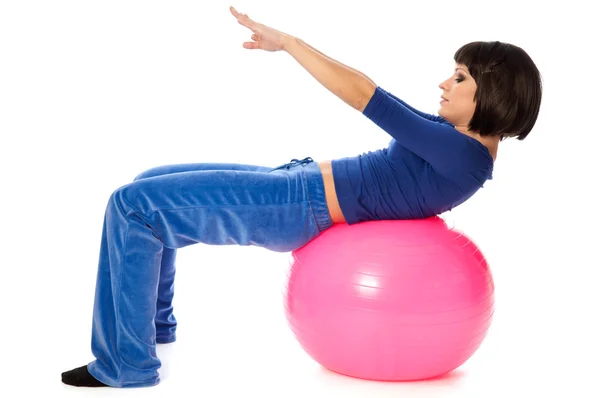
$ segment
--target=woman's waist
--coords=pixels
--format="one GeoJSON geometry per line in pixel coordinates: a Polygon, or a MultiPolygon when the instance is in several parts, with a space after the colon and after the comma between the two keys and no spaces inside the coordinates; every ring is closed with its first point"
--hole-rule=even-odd
{"type": "Polygon", "coordinates": [[[343,223],[346,221],[341,210],[338,199],[335,184],[332,168],[331,161],[327,160],[317,162],[322,175],[324,185],[326,200],[331,218],[334,223],[343,223]]]}

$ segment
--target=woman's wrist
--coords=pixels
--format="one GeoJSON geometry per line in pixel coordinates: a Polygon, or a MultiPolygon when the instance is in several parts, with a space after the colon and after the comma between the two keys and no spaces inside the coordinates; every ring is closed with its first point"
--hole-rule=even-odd
{"type": "Polygon", "coordinates": [[[296,37],[288,34],[284,34],[283,36],[282,51],[287,52],[289,52],[289,47],[296,43],[293,42],[297,42],[297,41],[296,37]]]}

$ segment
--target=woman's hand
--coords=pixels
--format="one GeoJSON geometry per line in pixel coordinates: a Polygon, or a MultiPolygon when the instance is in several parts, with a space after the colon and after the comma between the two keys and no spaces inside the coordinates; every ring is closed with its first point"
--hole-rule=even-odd
{"type": "Polygon", "coordinates": [[[251,37],[252,42],[244,42],[243,47],[247,49],[260,49],[271,52],[284,50],[285,45],[291,36],[272,28],[256,22],[250,19],[247,14],[241,14],[231,6],[230,11],[240,24],[250,29],[253,33],[251,37]]]}

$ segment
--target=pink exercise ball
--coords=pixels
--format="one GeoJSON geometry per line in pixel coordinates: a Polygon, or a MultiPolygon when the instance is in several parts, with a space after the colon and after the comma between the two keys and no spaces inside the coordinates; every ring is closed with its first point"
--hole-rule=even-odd
{"type": "Polygon", "coordinates": [[[291,330],[306,353],[324,367],[340,374],[363,379],[385,381],[403,381],[427,379],[443,375],[464,364],[481,345],[491,324],[494,310],[494,282],[487,262],[480,250],[466,235],[448,226],[439,216],[420,220],[372,221],[350,225],[336,224],[303,247],[292,252],[289,271],[284,291],[285,313],[291,330]]]}

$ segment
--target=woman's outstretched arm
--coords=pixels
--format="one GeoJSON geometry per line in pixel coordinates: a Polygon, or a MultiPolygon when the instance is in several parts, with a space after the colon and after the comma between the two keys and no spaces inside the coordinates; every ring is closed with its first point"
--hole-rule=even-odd
{"type": "Polygon", "coordinates": [[[349,105],[361,112],[364,110],[369,100],[373,95],[377,86],[372,80],[362,73],[339,62],[329,57],[315,49],[300,39],[293,36],[287,36],[282,50],[288,53],[298,62],[320,83],[330,91],[349,105]]]}

